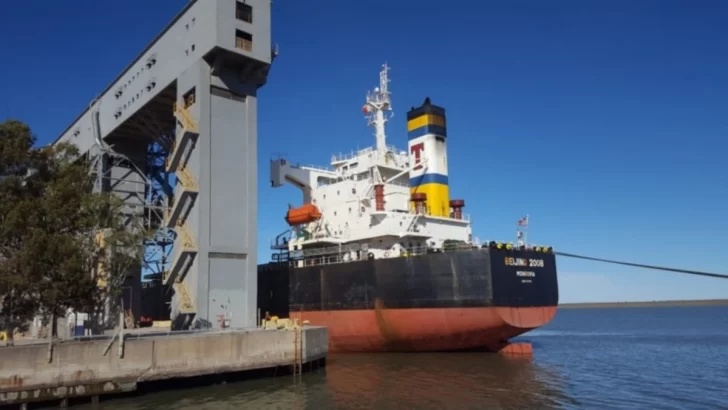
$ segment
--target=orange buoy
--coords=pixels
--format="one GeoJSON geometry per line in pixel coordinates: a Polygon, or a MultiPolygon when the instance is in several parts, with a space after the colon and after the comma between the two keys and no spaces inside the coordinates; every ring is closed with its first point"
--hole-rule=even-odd
{"type": "Polygon", "coordinates": [[[291,226],[309,223],[317,220],[321,218],[322,214],[320,210],[314,205],[309,203],[297,208],[293,208],[288,211],[285,218],[286,222],[291,226]]]}

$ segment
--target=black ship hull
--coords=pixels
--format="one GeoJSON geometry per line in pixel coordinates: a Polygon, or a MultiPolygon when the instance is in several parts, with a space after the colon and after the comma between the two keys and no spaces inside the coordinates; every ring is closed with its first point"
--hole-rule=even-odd
{"type": "Polygon", "coordinates": [[[329,327],[331,351],[383,351],[450,350],[474,348],[500,349],[507,344],[508,339],[548,323],[554,316],[558,302],[558,282],[554,253],[531,250],[484,248],[384,259],[378,259],[322,265],[295,266],[305,261],[259,265],[259,303],[262,312],[293,317],[329,327]]]}

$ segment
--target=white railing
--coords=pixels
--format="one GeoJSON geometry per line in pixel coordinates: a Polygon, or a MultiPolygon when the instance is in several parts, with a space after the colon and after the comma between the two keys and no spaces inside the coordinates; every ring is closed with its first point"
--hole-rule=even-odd
{"type": "Polygon", "coordinates": [[[309,169],[311,170],[318,171],[330,174],[335,173],[335,174],[339,174],[342,172],[336,172],[338,171],[323,166],[317,165],[310,165],[306,164],[308,165],[298,165],[295,167],[302,169],[309,169]]]}
{"type": "MultiPolygon", "coordinates": [[[[364,243],[362,248],[356,250],[361,250],[360,260],[345,251],[343,245],[340,252],[338,247],[332,247],[306,250],[304,251],[293,252],[288,261],[295,262],[302,261],[304,266],[325,265],[354,262],[361,260],[365,260],[369,257],[364,243]],[[332,252],[333,248],[337,251],[332,252]],[[317,250],[318,253],[312,252],[317,250]]],[[[428,253],[429,248],[426,246],[415,246],[406,248],[398,254],[394,251],[388,251],[389,256],[385,256],[385,259],[404,257],[420,256],[428,253]]],[[[442,252],[476,251],[482,248],[473,244],[453,244],[443,247],[442,252]]],[[[349,251],[356,251],[353,248],[349,251]]]]}
{"type": "Polygon", "coordinates": [[[387,182],[386,185],[398,186],[403,187],[409,187],[409,184],[405,182],[391,181],[389,182],[387,182]]]}
{"type": "Polygon", "coordinates": [[[335,246],[316,248],[308,249],[299,251],[303,257],[315,257],[325,255],[332,255],[339,254],[345,252],[357,251],[361,250],[364,251],[368,250],[368,244],[361,244],[355,243],[339,246],[335,246]]]}
{"type": "MultiPolygon", "coordinates": [[[[340,162],[355,158],[372,152],[376,152],[375,147],[368,147],[363,149],[355,151],[351,151],[350,153],[341,153],[332,155],[332,162],[340,162]]],[[[399,150],[396,146],[388,146],[385,148],[389,151],[392,151],[396,156],[403,150],[399,150]]]]}

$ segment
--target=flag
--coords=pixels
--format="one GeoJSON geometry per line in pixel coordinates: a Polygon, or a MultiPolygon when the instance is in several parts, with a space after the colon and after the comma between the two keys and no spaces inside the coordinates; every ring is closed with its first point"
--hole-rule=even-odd
{"type": "Polygon", "coordinates": [[[528,215],[526,215],[526,216],[518,220],[517,224],[520,226],[527,226],[528,224],[528,215]]]}

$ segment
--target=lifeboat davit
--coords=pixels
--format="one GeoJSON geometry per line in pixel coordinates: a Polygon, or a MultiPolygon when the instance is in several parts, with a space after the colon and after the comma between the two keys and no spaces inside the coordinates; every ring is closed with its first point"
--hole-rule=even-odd
{"type": "Polygon", "coordinates": [[[287,213],[285,219],[288,224],[292,226],[297,225],[309,223],[317,220],[321,218],[322,214],[320,210],[314,205],[309,203],[297,208],[291,208],[287,213]]]}

